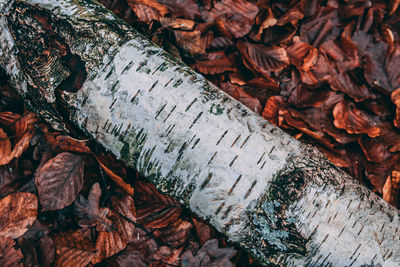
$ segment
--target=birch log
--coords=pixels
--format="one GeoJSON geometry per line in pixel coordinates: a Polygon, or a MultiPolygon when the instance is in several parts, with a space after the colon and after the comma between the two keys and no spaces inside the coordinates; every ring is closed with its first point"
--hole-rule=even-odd
{"type": "Polygon", "coordinates": [[[206,219],[231,240],[248,251],[263,264],[283,266],[396,266],[400,266],[399,212],[335,167],[313,148],[297,141],[264,120],[214,86],[198,74],[147,40],[96,2],[88,0],[0,0],[0,65],[9,74],[12,84],[25,98],[27,103],[57,128],[63,129],[63,114],[67,109],[70,121],[152,182],[162,191],[175,197],[197,214],[206,219]],[[86,69],[86,78],[82,87],[76,92],[59,91],[76,74],[65,62],[72,57],[86,69]]]}

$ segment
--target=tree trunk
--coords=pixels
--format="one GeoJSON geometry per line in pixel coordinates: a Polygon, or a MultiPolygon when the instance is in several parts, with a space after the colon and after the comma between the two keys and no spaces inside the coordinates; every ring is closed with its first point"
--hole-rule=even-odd
{"type": "Polygon", "coordinates": [[[245,249],[264,264],[287,266],[309,265],[356,266],[367,265],[400,266],[399,212],[331,164],[316,150],[295,140],[230,97],[189,68],[143,37],[96,2],[88,0],[28,0],[24,1],[0,0],[0,66],[6,70],[14,87],[23,95],[27,103],[58,129],[63,129],[63,114],[67,109],[70,122],[100,143],[154,184],[163,192],[175,197],[197,214],[206,219],[229,239],[245,249]],[[76,92],[72,89],[82,72],[68,65],[72,61],[86,71],[83,86],[76,92]]]}

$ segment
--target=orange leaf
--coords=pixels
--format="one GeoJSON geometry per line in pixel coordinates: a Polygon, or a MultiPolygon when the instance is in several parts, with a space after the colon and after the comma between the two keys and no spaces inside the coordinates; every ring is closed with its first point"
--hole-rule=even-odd
{"type": "Polygon", "coordinates": [[[127,193],[130,195],[133,195],[134,193],[134,189],[119,176],[109,169],[103,164],[102,164],[100,160],[96,157],[96,158],[100,165],[109,177],[119,186],[127,193]]]}

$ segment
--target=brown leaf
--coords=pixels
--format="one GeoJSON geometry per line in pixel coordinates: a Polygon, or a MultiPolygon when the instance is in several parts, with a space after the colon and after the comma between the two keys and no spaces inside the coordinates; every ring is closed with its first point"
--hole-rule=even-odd
{"type": "Polygon", "coordinates": [[[54,265],[57,266],[85,266],[90,263],[94,256],[96,248],[95,248],[92,239],[91,241],[90,229],[78,229],[80,230],[72,231],[74,230],[59,233],[52,237],[53,240],[56,247],[56,259],[54,265]]]}
{"type": "Polygon", "coordinates": [[[120,235],[117,231],[112,230],[108,232],[107,231],[103,231],[99,232],[97,237],[96,244],[95,246],[97,251],[94,257],[91,262],[94,264],[101,262],[104,259],[114,255],[122,250],[126,247],[126,243],[125,243],[120,235]]]}
{"type": "MultiPolygon", "coordinates": [[[[159,20],[161,15],[160,16],[160,12],[157,9],[147,5],[138,3],[136,4],[130,4],[130,5],[132,9],[140,20],[145,22],[148,23],[149,23],[154,20],[159,20]]],[[[129,4],[132,1],[128,1],[129,4]]]]}
{"type": "Polygon", "coordinates": [[[42,168],[36,171],[35,176],[36,177],[35,182],[38,189],[39,198],[43,211],[56,210],[61,209],[71,204],[76,198],[83,186],[83,178],[84,166],[82,158],[68,152],[63,152],[46,162],[42,168]]]}
{"type": "Polygon", "coordinates": [[[89,251],[75,249],[68,247],[57,247],[56,250],[56,259],[54,263],[54,266],[61,267],[83,267],[88,265],[92,260],[94,256],[94,253],[89,251]]]}
{"type": "Polygon", "coordinates": [[[196,64],[195,64],[191,67],[194,68],[198,71],[204,74],[220,74],[229,71],[235,71],[235,69],[231,62],[225,57],[217,59],[204,61],[196,61],[196,64]]]}
{"type": "Polygon", "coordinates": [[[400,155],[398,154],[392,154],[391,156],[383,161],[378,163],[376,162],[371,162],[366,160],[363,162],[363,166],[364,166],[367,178],[369,179],[371,183],[374,187],[377,192],[382,193],[383,187],[387,179],[387,178],[393,169],[393,168],[398,161],[400,157],[400,155]]]}
{"type": "Polygon", "coordinates": [[[153,234],[156,238],[160,238],[160,240],[167,244],[169,247],[176,248],[184,244],[188,239],[190,232],[191,228],[192,230],[193,225],[187,221],[181,220],[183,219],[179,219],[174,222],[166,227],[161,229],[157,229],[153,234]]]}
{"type": "Polygon", "coordinates": [[[93,153],[91,151],[86,145],[87,140],[78,140],[66,135],[62,135],[58,133],[52,133],[47,131],[46,133],[45,131],[45,137],[47,141],[51,146],[53,150],[57,153],[66,152],[89,153],[93,153]]]}
{"type": "Polygon", "coordinates": [[[287,105],[287,100],[285,97],[279,96],[271,96],[267,101],[267,102],[264,108],[262,115],[263,118],[276,125],[278,125],[278,118],[279,110],[287,108],[288,104],[287,105]]]}
{"type": "Polygon", "coordinates": [[[104,261],[107,266],[117,267],[128,266],[142,267],[146,267],[149,265],[146,261],[144,257],[139,251],[135,250],[128,250],[128,248],[126,249],[120,253],[109,258],[104,261]]]}
{"type": "Polygon", "coordinates": [[[13,238],[17,238],[23,235],[33,223],[36,219],[38,207],[38,201],[36,196],[31,193],[19,192],[8,195],[0,200],[0,236],[10,237],[13,238]]]}
{"type": "Polygon", "coordinates": [[[214,235],[213,229],[211,227],[204,223],[199,220],[197,220],[194,218],[192,218],[197,236],[199,238],[200,244],[201,245],[202,245],[214,235]]]}
{"type": "Polygon", "coordinates": [[[351,102],[344,100],[337,104],[333,110],[334,124],[337,128],[346,130],[350,134],[359,134],[364,133],[371,137],[376,137],[380,135],[381,131],[378,126],[377,119],[367,114],[366,112],[356,108],[356,106],[351,102]]]}
{"type": "Polygon", "coordinates": [[[367,160],[377,162],[381,162],[390,157],[390,153],[388,152],[387,148],[384,144],[379,142],[378,140],[374,138],[370,138],[366,136],[361,136],[358,141],[361,148],[367,160]]]}
{"type": "Polygon", "coordinates": [[[400,173],[398,170],[398,166],[395,167],[395,168],[387,178],[385,184],[383,188],[383,199],[396,207],[399,207],[400,201],[399,203],[400,197],[400,173]]]}
{"type": "Polygon", "coordinates": [[[193,30],[194,26],[195,26],[195,22],[191,20],[177,18],[161,17],[160,20],[161,25],[165,26],[163,27],[168,27],[174,29],[190,31],[193,30]]]}
{"type": "Polygon", "coordinates": [[[397,66],[400,66],[400,45],[396,45],[394,48],[388,49],[387,45],[382,42],[377,43],[377,44],[366,49],[365,53],[365,65],[364,74],[365,78],[371,86],[379,87],[384,93],[389,94],[400,87],[400,68],[397,66]]]}
{"type": "Polygon", "coordinates": [[[400,128],[400,88],[398,89],[397,89],[391,93],[391,98],[392,102],[396,105],[396,115],[393,121],[394,125],[399,128],[400,128]]]}
{"type": "Polygon", "coordinates": [[[224,0],[217,2],[215,2],[214,7],[209,15],[212,17],[211,21],[215,20],[216,26],[222,34],[226,37],[240,38],[246,35],[251,29],[255,18],[259,10],[257,6],[250,2],[241,0],[224,0]],[[229,8],[227,9],[227,5],[229,8]]]}
{"type": "Polygon", "coordinates": [[[131,196],[127,195],[123,195],[122,197],[112,196],[111,198],[113,209],[121,216],[116,216],[114,223],[117,227],[118,231],[125,243],[130,243],[135,236],[134,235],[135,225],[131,221],[136,222],[136,212],[134,202],[131,196]]]}
{"type": "Polygon", "coordinates": [[[276,47],[276,46],[269,47],[262,45],[239,41],[237,44],[237,48],[241,54],[254,70],[267,77],[268,78],[271,71],[281,70],[289,64],[289,60],[287,56],[285,48],[276,47]]]}
{"type": "Polygon", "coordinates": [[[165,227],[171,223],[175,222],[179,217],[182,210],[181,206],[178,201],[168,196],[160,194],[155,188],[154,185],[140,181],[135,182],[136,193],[134,196],[136,207],[137,222],[148,228],[161,228],[165,227]]]}
{"type": "Polygon", "coordinates": [[[20,249],[15,248],[15,243],[13,239],[9,237],[1,236],[0,237],[0,266],[18,266],[22,267],[23,266],[22,262],[23,258],[23,256],[20,250],[20,249]]]}
{"type": "Polygon", "coordinates": [[[55,247],[52,239],[47,235],[45,235],[38,241],[40,256],[42,266],[46,267],[50,267],[53,262],[54,262],[55,258],[55,247]]]}
{"type": "Polygon", "coordinates": [[[183,248],[183,247],[175,249],[172,249],[166,246],[162,246],[158,248],[158,249],[153,255],[153,259],[157,261],[152,263],[149,267],[167,266],[169,265],[178,266],[180,261],[180,256],[182,252],[183,248]]]}
{"type": "Polygon", "coordinates": [[[204,47],[201,39],[201,32],[197,30],[192,31],[188,32],[182,31],[174,31],[174,33],[176,40],[176,44],[181,48],[192,56],[200,55],[205,54],[205,48],[207,47],[204,47]]]}
{"type": "Polygon", "coordinates": [[[229,82],[228,82],[221,84],[221,89],[231,95],[254,112],[258,114],[260,114],[262,110],[262,107],[260,102],[257,98],[253,97],[246,92],[245,91],[241,86],[236,85],[229,82]]]}
{"type": "Polygon", "coordinates": [[[100,161],[98,157],[96,157],[100,165],[109,177],[122,189],[127,193],[130,195],[132,195],[134,194],[134,190],[132,186],[131,186],[123,180],[120,176],[116,175],[113,171],[108,168],[100,161]]]}
{"type": "Polygon", "coordinates": [[[11,143],[7,135],[4,131],[4,130],[0,128],[0,165],[5,165],[7,164],[12,160],[12,156],[11,143]]]}

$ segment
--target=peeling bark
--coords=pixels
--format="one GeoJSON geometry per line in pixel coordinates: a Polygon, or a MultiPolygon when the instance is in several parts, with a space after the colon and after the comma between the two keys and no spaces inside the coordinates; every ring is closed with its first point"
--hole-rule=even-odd
{"type": "Polygon", "coordinates": [[[25,98],[31,107],[58,129],[65,129],[58,101],[68,110],[70,121],[152,182],[162,191],[175,197],[197,214],[206,219],[231,240],[248,251],[264,264],[286,266],[315,265],[350,266],[370,265],[395,266],[400,265],[399,212],[331,164],[319,152],[307,145],[300,143],[264,120],[214,86],[198,74],[153,44],[97,3],[89,0],[27,0],[23,1],[3,0],[0,4],[0,66],[6,70],[14,86],[25,98]],[[79,90],[66,91],[77,72],[67,65],[72,56],[86,71],[84,83],[79,90]]]}

